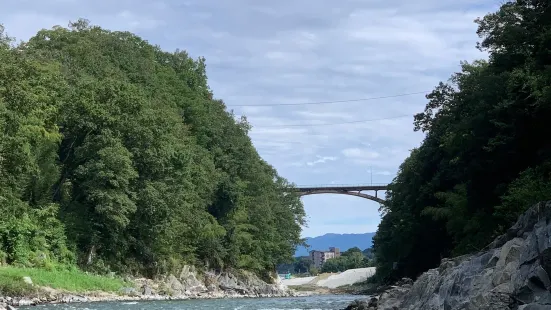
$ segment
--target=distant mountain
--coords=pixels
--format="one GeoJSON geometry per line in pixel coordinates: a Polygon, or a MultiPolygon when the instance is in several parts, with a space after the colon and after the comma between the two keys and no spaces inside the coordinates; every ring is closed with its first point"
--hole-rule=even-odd
{"type": "Polygon", "coordinates": [[[351,234],[339,234],[329,233],[324,235],[316,237],[307,237],[306,241],[310,248],[298,247],[295,256],[308,256],[310,250],[328,250],[330,246],[339,248],[341,252],[343,252],[352,247],[357,247],[363,250],[372,246],[372,239],[375,233],[351,234]]]}

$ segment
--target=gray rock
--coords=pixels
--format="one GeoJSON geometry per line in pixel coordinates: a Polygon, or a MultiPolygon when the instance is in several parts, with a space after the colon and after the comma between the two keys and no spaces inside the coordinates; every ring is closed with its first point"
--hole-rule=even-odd
{"type": "Polygon", "coordinates": [[[5,309],[8,310],[18,310],[16,308],[10,305],[7,305],[5,309]]]}
{"type": "Polygon", "coordinates": [[[288,288],[282,285],[276,275],[274,284],[267,283],[263,281],[255,275],[251,273],[243,271],[236,272],[228,271],[218,273],[210,271],[199,275],[195,268],[190,266],[185,266],[176,278],[173,274],[166,277],[159,286],[161,292],[176,298],[210,298],[233,297],[277,297],[290,296],[291,292],[288,288]]]}
{"type": "Polygon", "coordinates": [[[25,298],[20,298],[22,299],[13,300],[12,303],[17,306],[28,306],[35,305],[35,304],[31,299],[25,298]]]}
{"type": "Polygon", "coordinates": [[[518,310],[549,310],[551,309],[551,305],[532,304],[527,304],[529,305],[523,305],[519,307],[518,306],[518,310]]]}
{"type": "Polygon", "coordinates": [[[142,288],[142,295],[148,296],[152,295],[152,291],[151,287],[146,284],[142,288]]]}
{"type": "Polygon", "coordinates": [[[62,294],[57,298],[57,302],[62,303],[73,303],[88,302],[88,298],[84,296],[67,294],[62,294]]]}
{"type": "Polygon", "coordinates": [[[179,295],[183,294],[185,290],[183,285],[182,284],[174,275],[170,274],[167,278],[166,282],[166,286],[171,294],[175,295],[179,295]]]}
{"type": "Polygon", "coordinates": [[[33,285],[32,279],[30,277],[26,276],[22,278],[24,279],[23,280],[26,284],[33,285]]]}
{"type": "Polygon", "coordinates": [[[376,308],[378,303],[378,298],[374,297],[373,297],[369,300],[368,305],[370,307],[376,308]]]}
{"type": "Polygon", "coordinates": [[[424,273],[412,284],[406,279],[399,281],[398,285],[384,292],[377,301],[377,309],[383,310],[400,309],[410,310],[417,309],[435,310],[440,309],[453,310],[496,309],[523,309],[528,310],[551,309],[551,201],[537,204],[525,212],[505,234],[497,238],[482,251],[474,254],[443,260],[438,268],[432,269],[424,273]]]}
{"type": "Polygon", "coordinates": [[[206,292],[208,290],[204,283],[198,279],[197,274],[195,267],[186,265],[182,269],[179,276],[179,280],[183,287],[184,291],[192,293],[206,292]]]}
{"type": "Polygon", "coordinates": [[[351,303],[345,308],[342,310],[369,310],[370,308],[370,306],[368,302],[364,300],[355,300],[351,303]]]}
{"type": "Polygon", "coordinates": [[[132,287],[124,287],[120,289],[120,291],[123,295],[130,296],[138,296],[140,295],[137,290],[136,288],[132,287]]]}

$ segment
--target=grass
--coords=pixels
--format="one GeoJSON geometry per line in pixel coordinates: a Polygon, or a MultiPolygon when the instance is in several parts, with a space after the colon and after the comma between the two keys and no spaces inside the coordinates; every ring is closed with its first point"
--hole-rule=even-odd
{"type": "Polygon", "coordinates": [[[24,282],[22,277],[30,277],[34,285],[43,286],[76,293],[91,291],[118,292],[123,287],[132,286],[119,279],[92,275],[76,270],[53,271],[41,269],[12,267],[8,266],[6,267],[0,267],[0,295],[11,296],[24,296],[37,292],[37,288],[24,282]]]}

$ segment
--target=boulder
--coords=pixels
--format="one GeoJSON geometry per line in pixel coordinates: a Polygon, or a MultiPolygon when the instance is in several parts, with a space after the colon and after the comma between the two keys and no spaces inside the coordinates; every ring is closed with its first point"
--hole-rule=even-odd
{"type": "Polygon", "coordinates": [[[370,306],[368,302],[364,300],[355,300],[345,308],[342,310],[369,310],[370,308],[370,306]]]}
{"type": "Polygon", "coordinates": [[[185,291],[184,287],[182,284],[174,275],[170,274],[167,278],[165,284],[165,285],[171,295],[182,295],[185,291]]]}
{"type": "Polygon", "coordinates": [[[208,290],[203,282],[198,279],[197,273],[194,267],[185,265],[182,269],[179,276],[179,280],[183,287],[184,291],[192,293],[206,292],[208,290]]]}
{"type": "Polygon", "coordinates": [[[142,291],[142,295],[148,296],[152,295],[152,289],[149,285],[145,284],[144,286],[143,284],[142,291]]]}

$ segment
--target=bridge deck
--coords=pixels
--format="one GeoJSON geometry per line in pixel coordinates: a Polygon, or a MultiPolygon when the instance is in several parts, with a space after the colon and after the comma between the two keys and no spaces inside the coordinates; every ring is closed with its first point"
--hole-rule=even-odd
{"type": "Polygon", "coordinates": [[[369,190],[374,191],[387,190],[387,184],[372,184],[368,185],[329,185],[307,186],[296,186],[297,190],[301,192],[305,192],[325,190],[332,191],[365,191],[369,190]]]}

